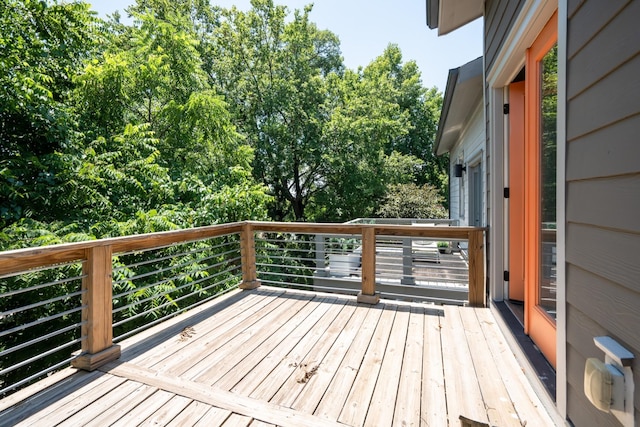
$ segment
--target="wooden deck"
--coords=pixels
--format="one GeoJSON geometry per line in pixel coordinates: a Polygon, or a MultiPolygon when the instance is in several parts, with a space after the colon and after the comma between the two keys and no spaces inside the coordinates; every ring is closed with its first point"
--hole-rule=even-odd
{"type": "Polygon", "coordinates": [[[553,423],[525,378],[488,309],[446,306],[442,309],[424,305],[385,301],[375,306],[356,304],[353,297],[261,287],[251,291],[239,291],[122,342],[122,358],[91,373],[69,368],[0,401],[0,425],[48,426],[61,425],[122,426],[145,425],[187,426],[297,426],[459,426],[459,416],[497,426],[549,426],[553,423]]]}

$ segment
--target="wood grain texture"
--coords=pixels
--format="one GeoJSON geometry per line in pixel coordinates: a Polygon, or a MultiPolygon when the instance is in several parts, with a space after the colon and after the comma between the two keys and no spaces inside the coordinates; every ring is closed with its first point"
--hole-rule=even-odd
{"type": "Polygon", "coordinates": [[[226,298],[224,303],[203,308],[196,314],[168,322],[166,334],[162,324],[145,331],[143,340],[134,336],[121,342],[124,350],[121,360],[104,366],[93,372],[61,376],[58,383],[45,381],[46,389],[39,393],[32,391],[22,394],[26,401],[12,400],[12,406],[0,413],[0,425],[51,425],[50,421],[95,426],[114,424],[195,425],[206,426],[239,425],[401,425],[446,426],[449,418],[455,426],[461,414],[474,420],[510,425],[509,417],[514,407],[522,424],[544,426],[552,424],[496,326],[490,310],[483,308],[428,308],[422,304],[385,300],[377,306],[357,305],[353,297],[261,287],[226,298]],[[191,325],[196,333],[184,342],[176,341],[183,325],[191,325]]]}

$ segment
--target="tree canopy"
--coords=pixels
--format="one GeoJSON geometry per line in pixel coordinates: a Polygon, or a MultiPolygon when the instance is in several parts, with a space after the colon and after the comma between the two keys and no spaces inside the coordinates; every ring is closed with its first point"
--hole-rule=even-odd
{"type": "Polygon", "coordinates": [[[391,44],[369,64],[352,71],[344,66],[338,36],[313,24],[311,5],[292,11],[269,0],[252,0],[250,10],[222,9],[203,0],[139,0],[127,10],[134,22],[124,25],[116,15],[101,21],[86,3],[27,0],[5,0],[0,10],[0,141],[0,249],[194,226],[247,219],[338,221],[377,214],[402,184],[429,185],[437,189],[438,197],[446,195],[446,161],[433,155],[432,148],[442,97],[436,89],[424,87],[415,61],[404,62],[399,47],[391,44]]]}

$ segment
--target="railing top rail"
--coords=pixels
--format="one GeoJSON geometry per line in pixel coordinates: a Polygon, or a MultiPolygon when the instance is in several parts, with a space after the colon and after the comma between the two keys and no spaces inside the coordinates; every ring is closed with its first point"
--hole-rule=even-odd
{"type": "Polygon", "coordinates": [[[382,224],[359,224],[337,223],[302,223],[264,222],[254,221],[250,223],[255,231],[288,232],[311,233],[346,234],[357,234],[361,233],[363,228],[373,228],[376,235],[406,236],[409,237],[425,237],[455,239],[467,239],[470,232],[485,231],[485,228],[471,227],[443,226],[430,226],[419,224],[404,225],[382,224]]]}
{"type": "Polygon", "coordinates": [[[399,225],[414,224],[444,224],[457,225],[460,221],[456,219],[428,218],[357,218],[346,222],[348,224],[394,224],[399,225]]]}
{"type": "Polygon", "coordinates": [[[172,244],[215,237],[231,233],[240,232],[242,228],[242,223],[233,223],[178,230],[118,237],[30,248],[26,248],[0,252],[0,276],[45,265],[51,265],[85,259],[87,249],[103,246],[111,246],[114,253],[147,249],[172,244]]]}
{"type": "Polygon", "coordinates": [[[242,231],[243,224],[247,224],[257,231],[333,234],[360,234],[364,228],[373,228],[376,235],[419,237],[445,239],[467,239],[470,233],[485,230],[484,228],[448,226],[424,226],[420,224],[403,225],[383,224],[308,223],[248,221],[178,230],[69,243],[41,247],[27,248],[0,252],[0,276],[37,267],[77,261],[85,258],[87,249],[110,245],[113,253],[149,249],[166,245],[215,237],[242,231]]]}

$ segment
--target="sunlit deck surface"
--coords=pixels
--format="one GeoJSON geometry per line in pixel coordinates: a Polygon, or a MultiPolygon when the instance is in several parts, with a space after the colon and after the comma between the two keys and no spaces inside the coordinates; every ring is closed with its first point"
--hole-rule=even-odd
{"type": "Polygon", "coordinates": [[[266,426],[365,425],[378,426],[459,426],[459,416],[497,426],[543,426],[554,425],[533,391],[488,309],[425,305],[384,300],[376,306],[357,304],[354,297],[263,287],[250,291],[238,291],[121,342],[122,358],[91,373],[67,369],[0,401],[0,425],[52,426],[57,425],[132,425],[266,426]]]}

